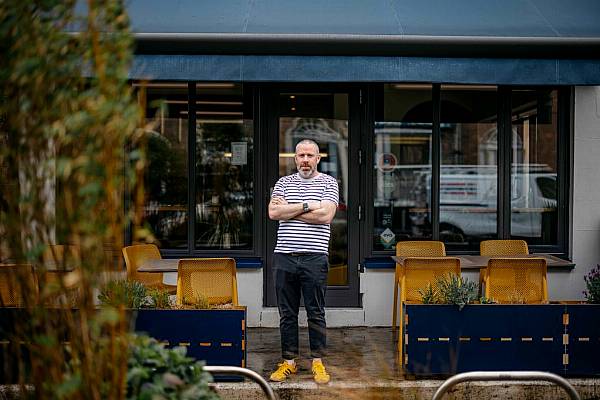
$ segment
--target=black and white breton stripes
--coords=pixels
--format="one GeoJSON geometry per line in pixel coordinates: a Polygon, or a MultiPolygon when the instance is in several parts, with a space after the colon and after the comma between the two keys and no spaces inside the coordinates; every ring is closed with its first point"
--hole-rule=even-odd
{"type": "MultiPolygon", "coordinates": [[[[279,221],[279,225],[275,252],[280,253],[304,252],[311,253],[321,253],[328,254],[328,246],[330,235],[330,224],[312,224],[293,219],[286,221],[279,221]]],[[[272,194],[273,198],[279,196],[284,198],[288,204],[327,200],[331,201],[337,205],[339,201],[339,194],[337,181],[329,175],[321,173],[311,179],[305,179],[296,173],[280,178],[276,183],[272,194]]]]}

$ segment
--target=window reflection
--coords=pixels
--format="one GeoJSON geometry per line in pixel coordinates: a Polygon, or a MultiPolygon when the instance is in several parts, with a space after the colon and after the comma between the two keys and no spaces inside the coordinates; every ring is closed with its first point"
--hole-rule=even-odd
{"type": "Polygon", "coordinates": [[[197,87],[196,116],[196,205],[195,248],[200,249],[227,249],[252,250],[253,228],[253,158],[254,154],[253,141],[254,136],[251,105],[251,101],[245,102],[241,84],[225,83],[198,83],[197,87]]]}
{"type": "Polygon", "coordinates": [[[188,220],[187,203],[188,177],[187,168],[188,149],[187,142],[188,131],[187,110],[187,84],[157,82],[145,84],[135,84],[146,111],[147,123],[153,122],[153,128],[147,135],[147,149],[148,167],[145,178],[146,197],[144,211],[144,222],[151,230],[161,248],[187,248],[187,232],[188,220]]]}
{"type": "Polygon", "coordinates": [[[498,148],[497,131],[497,91],[495,86],[473,86],[443,85],[441,90],[440,119],[441,143],[440,200],[440,240],[444,241],[449,249],[470,250],[479,250],[479,241],[497,237],[497,152],[498,148]]]}
{"type": "Polygon", "coordinates": [[[321,156],[318,171],[328,174],[337,179],[339,188],[339,202],[337,211],[331,225],[331,237],[329,245],[329,259],[330,267],[328,277],[328,286],[342,286],[348,284],[348,237],[347,214],[348,184],[348,95],[344,93],[282,93],[279,98],[279,176],[289,175],[297,172],[294,157],[296,144],[303,139],[310,139],[317,142],[321,156]]]}
{"type": "Polygon", "coordinates": [[[531,244],[553,245],[558,243],[557,214],[557,108],[558,98],[556,90],[541,89],[537,90],[512,90],[512,158],[513,162],[511,170],[511,236],[515,238],[523,238],[531,244]]]}
{"type": "Polygon", "coordinates": [[[431,239],[430,200],[431,154],[432,120],[433,111],[432,104],[432,85],[384,85],[383,106],[377,109],[380,114],[376,118],[374,132],[373,179],[374,203],[372,240],[374,250],[390,250],[394,248],[397,241],[412,239],[431,239]]]}

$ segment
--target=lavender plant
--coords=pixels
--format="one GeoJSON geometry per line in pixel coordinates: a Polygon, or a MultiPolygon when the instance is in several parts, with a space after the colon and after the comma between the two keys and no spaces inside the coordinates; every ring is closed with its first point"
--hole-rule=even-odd
{"type": "Polygon", "coordinates": [[[590,271],[584,278],[586,285],[586,289],[583,293],[588,303],[600,304],[600,265],[598,265],[590,271]]]}

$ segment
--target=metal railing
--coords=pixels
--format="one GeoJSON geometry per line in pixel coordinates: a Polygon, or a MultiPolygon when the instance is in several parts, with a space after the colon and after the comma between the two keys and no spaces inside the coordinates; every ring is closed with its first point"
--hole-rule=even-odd
{"type": "Polygon", "coordinates": [[[251,379],[259,384],[265,395],[269,400],[276,400],[275,395],[271,387],[265,379],[257,373],[249,369],[245,368],[230,366],[204,366],[202,369],[212,374],[218,374],[240,376],[246,377],[251,379]]]}
{"type": "Polygon", "coordinates": [[[572,385],[565,379],[555,374],[546,372],[534,371],[482,371],[480,372],[470,372],[458,374],[446,380],[433,395],[432,400],[440,400],[445,393],[452,387],[459,383],[475,381],[506,381],[510,380],[523,381],[543,380],[551,382],[563,388],[572,400],[580,400],[580,396],[572,385]]]}

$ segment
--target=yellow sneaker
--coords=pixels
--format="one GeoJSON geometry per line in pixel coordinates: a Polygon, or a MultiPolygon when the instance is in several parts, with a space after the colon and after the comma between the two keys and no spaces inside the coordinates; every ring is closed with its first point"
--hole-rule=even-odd
{"type": "Polygon", "coordinates": [[[320,361],[317,361],[312,363],[312,371],[315,382],[319,384],[325,384],[329,382],[330,380],[330,376],[326,371],[324,364],[320,361]]]}
{"type": "Polygon", "coordinates": [[[281,382],[287,379],[288,376],[297,372],[297,365],[291,365],[284,361],[278,365],[277,370],[273,372],[270,376],[270,380],[276,382],[281,382]]]}

